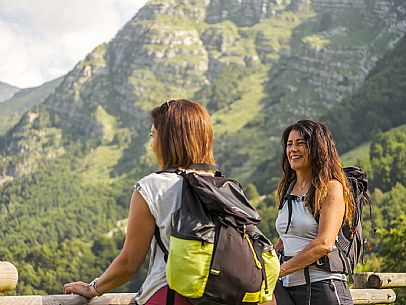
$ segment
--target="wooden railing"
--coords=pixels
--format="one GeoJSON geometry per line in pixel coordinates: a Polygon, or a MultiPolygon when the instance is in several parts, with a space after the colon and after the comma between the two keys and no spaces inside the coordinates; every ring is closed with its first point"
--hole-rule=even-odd
{"type": "MultiPolygon", "coordinates": [[[[134,293],[110,293],[94,298],[91,300],[85,298],[77,295],[60,295],[38,296],[6,296],[0,297],[0,305],[77,305],[126,305],[135,304],[133,299],[135,295],[134,293]]],[[[389,304],[394,302],[396,298],[394,291],[390,289],[350,289],[354,304],[389,304]]]]}
{"type": "Polygon", "coordinates": [[[0,297],[0,305],[89,305],[124,305],[135,304],[134,299],[135,293],[108,293],[98,297],[94,298],[90,300],[84,297],[77,295],[60,295],[38,296],[6,296],[0,297]]]}
{"type": "MultiPolygon", "coordinates": [[[[391,288],[406,287],[406,273],[379,273],[368,272],[364,273],[358,273],[354,275],[354,288],[350,290],[354,304],[390,304],[395,302],[396,298],[396,294],[391,288]]],[[[134,299],[135,293],[108,293],[98,297],[94,298],[90,300],[84,297],[77,295],[53,295],[43,296],[39,295],[25,296],[0,296],[0,305],[126,305],[135,304],[134,299]]],[[[17,282],[17,276],[15,267],[10,264],[1,264],[5,262],[0,262],[0,288],[0,292],[6,292],[14,289],[17,282]]]]}

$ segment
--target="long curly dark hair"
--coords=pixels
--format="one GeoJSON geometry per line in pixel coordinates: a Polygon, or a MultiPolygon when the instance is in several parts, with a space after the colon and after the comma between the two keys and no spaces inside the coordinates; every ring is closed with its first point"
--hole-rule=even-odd
{"type": "Polygon", "coordinates": [[[312,169],[312,175],[311,186],[305,200],[307,205],[310,205],[314,216],[319,215],[321,207],[327,195],[329,181],[335,179],[339,181],[343,187],[343,193],[345,205],[345,211],[344,220],[351,224],[355,208],[354,200],[347,180],[343,169],[340,162],[335,143],[329,130],[323,123],[311,120],[301,120],[286,128],[281,138],[283,149],[281,164],[282,164],[283,174],[279,182],[277,194],[279,203],[293,178],[294,179],[296,174],[289,164],[286,152],[287,143],[289,135],[292,130],[296,130],[300,132],[304,139],[309,150],[310,161],[312,169]]]}

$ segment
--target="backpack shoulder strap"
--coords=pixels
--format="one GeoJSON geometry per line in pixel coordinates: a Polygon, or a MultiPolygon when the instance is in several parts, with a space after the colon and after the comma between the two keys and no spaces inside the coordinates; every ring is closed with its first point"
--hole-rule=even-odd
{"type": "Polygon", "coordinates": [[[221,173],[216,165],[209,164],[203,163],[195,163],[187,167],[187,169],[191,169],[205,171],[215,171],[215,176],[218,177],[223,177],[222,173],[221,173]]]}
{"type": "Polygon", "coordinates": [[[285,231],[285,235],[288,231],[291,223],[293,207],[292,206],[292,197],[291,195],[287,195],[288,197],[288,221],[287,226],[285,231]]]}
{"type": "Polygon", "coordinates": [[[209,171],[215,171],[215,177],[223,177],[222,173],[221,173],[216,165],[201,163],[195,163],[185,168],[187,169],[181,169],[177,167],[169,168],[154,172],[158,174],[163,173],[176,173],[180,175],[185,174],[186,170],[188,169],[192,170],[209,171]]]}
{"type": "Polygon", "coordinates": [[[280,211],[283,207],[286,200],[288,201],[288,221],[287,226],[285,231],[285,235],[288,231],[291,223],[293,207],[292,206],[292,197],[290,194],[294,186],[296,180],[294,177],[289,183],[289,185],[287,189],[284,193],[281,199],[279,206],[279,209],[280,211]]]}
{"type": "Polygon", "coordinates": [[[293,188],[296,181],[296,179],[294,178],[292,178],[289,183],[288,187],[287,188],[283,194],[283,196],[281,198],[279,206],[279,210],[281,210],[283,207],[284,203],[288,198],[288,196],[291,192],[293,188]]]}
{"type": "MultiPolygon", "coordinates": [[[[164,255],[164,259],[165,263],[167,262],[169,253],[162,241],[162,239],[161,239],[158,226],[155,226],[154,236],[155,236],[157,243],[164,255]]],[[[174,305],[175,293],[175,291],[168,287],[166,299],[166,305],[174,305]]]]}
{"type": "Polygon", "coordinates": [[[160,170],[155,172],[156,174],[167,173],[175,173],[180,175],[185,171],[178,168],[168,168],[166,169],[160,170]]]}
{"type": "Polygon", "coordinates": [[[155,228],[154,235],[156,240],[159,247],[163,253],[164,254],[164,258],[165,262],[167,262],[169,253],[162,241],[159,230],[158,226],[155,226],[155,228]]]}

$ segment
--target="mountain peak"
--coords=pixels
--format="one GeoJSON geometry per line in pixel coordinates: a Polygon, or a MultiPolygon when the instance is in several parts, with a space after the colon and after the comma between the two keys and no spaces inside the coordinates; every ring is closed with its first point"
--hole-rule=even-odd
{"type": "Polygon", "coordinates": [[[1,103],[9,99],[17,92],[21,90],[20,88],[16,87],[6,83],[0,81],[0,103],[1,103]]]}

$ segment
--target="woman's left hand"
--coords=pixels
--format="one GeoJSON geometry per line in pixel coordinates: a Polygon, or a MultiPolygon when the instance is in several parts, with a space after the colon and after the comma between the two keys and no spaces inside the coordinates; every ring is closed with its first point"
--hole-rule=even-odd
{"type": "Polygon", "coordinates": [[[90,289],[90,284],[79,281],[78,282],[74,282],[65,284],[64,287],[64,293],[67,294],[72,294],[70,293],[81,295],[85,297],[90,299],[94,297],[90,289]]]}

